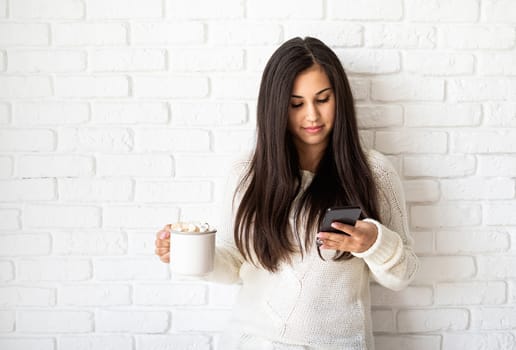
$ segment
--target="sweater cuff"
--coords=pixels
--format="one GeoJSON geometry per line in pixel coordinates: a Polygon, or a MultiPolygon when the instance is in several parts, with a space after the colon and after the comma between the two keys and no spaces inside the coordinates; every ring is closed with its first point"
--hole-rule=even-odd
{"type": "Polygon", "coordinates": [[[378,232],[377,239],[369,249],[361,253],[352,253],[355,257],[362,258],[369,264],[382,265],[386,263],[394,257],[399,251],[402,241],[399,235],[385,227],[375,220],[367,218],[363,220],[373,224],[377,227],[378,232]]]}

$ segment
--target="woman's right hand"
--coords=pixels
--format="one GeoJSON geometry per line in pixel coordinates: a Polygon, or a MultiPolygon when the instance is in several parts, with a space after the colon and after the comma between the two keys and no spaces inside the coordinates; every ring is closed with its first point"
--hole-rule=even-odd
{"type": "Polygon", "coordinates": [[[155,247],[155,253],[163,263],[170,263],[170,231],[172,225],[168,224],[161,230],[156,234],[155,247]]]}

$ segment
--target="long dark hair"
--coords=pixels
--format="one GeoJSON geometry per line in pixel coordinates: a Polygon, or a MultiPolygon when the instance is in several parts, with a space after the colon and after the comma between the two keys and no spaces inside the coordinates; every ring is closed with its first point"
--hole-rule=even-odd
{"type": "MultiPolygon", "coordinates": [[[[292,254],[299,252],[303,254],[313,245],[322,213],[330,206],[357,205],[362,207],[364,216],[378,219],[378,214],[375,183],[365,155],[360,144],[352,93],[344,70],[336,54],[320,40],[309,37],[303,39],[298,37],[287,41],[276,50],[268,61],[262,76],[257,105],[257,138],[255,150],[249,165],[237,189],[242,195],[235,219],[234,236],[237,248],[247,260],[272,272],[277,271],[279,264],[290,261],[292,254]],[[320,65],[328,76],[335,96],[335,119],[329,142],[311,183],[294,207],[294,200],[301,191],[301,176],[297,152],[290,133],[287,129],[288,111],[294,80],[298,74],[315,64],[320,65]],[[306,234],[303,241],[296,228],[289,225],[289,216],[293,212],[296,225],[306,225],[306,234]]],[[[350,253],[340,255],[341,259],[351,258],[350,253]]]]}

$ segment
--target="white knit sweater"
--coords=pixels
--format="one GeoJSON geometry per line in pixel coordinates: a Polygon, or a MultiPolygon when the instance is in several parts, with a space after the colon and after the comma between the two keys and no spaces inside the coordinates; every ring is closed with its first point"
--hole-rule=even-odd
{"type": "MultiPolygon", "coordinates": [[[[355,258],[343,261],[320,260],[315,248],[302,258],[295,255],[293,264],[282,264],[278,273],[271,273],[244,261],[234,244],[233,233],[233,213],[231,203],[233,191],[229,190],[226,206],[230,211],[225,215],[227,223],[217,232],[217,246],[214,272],[209,275],[208,280],[225,283],[242,283],[230,325],[230,332],[242,339],[234,348],[247,349],[244,343],[249,337],[273,344],[295,344],[317,349],[373,350],[374,346],[370,313],[370,294],[369,289],[370,277],[388,289],[399,290],[407,286],[414,276],[418,267],[418,260],[411,247],[412,241],[409,234],[403,190],[398,176],[386,157],[375,151],[368,151],[367,155],[379,192],[379,207],[381,223],[371,220],[378,228],[378,239],[365,253],[355,254],[355,258]]],[[[302,170],[302,186],[305,190],[313,178],[313,174],[302,170]]],[[[240,175],[235,175],[229,181],[230,188],[235,188],[240,175]]],[[[245,163],[236,169],[236,174],[242,173],[245,163]]],[[[328,258],[335,252],[326,251],[328,258]]]]}

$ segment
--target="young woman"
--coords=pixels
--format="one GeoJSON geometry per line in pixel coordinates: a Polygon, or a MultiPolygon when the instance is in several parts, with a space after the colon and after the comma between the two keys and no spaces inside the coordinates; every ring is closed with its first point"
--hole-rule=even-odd
{"type": "MultiPolygon", "coordinates": [[[[291,39],[278,48],[267,64],[262,77],[257,110],[257,141],[252,157],[235,168],[234,185],[226,207],[227,224],[219,229],[214,272],[209,276],[210,280],[222,282],[238,282],[242,284],[228,332],[222,339],[221,349],[374,349],[371,320],[369,286],[370,278],[390,289],[399,290],[407,286],[414,276],[419,262],[412,251],[402,187],[395,171],[386,158],[375,151],[363,151],[360,144],[352,94],[345,72],[335,53],[318,39],[308,37],[291,39]],[[319,225],[326,208],[348,205],[361,206],[363,217],[353,226],[335,222],[331,226],[342,233],[319,232],[319,225]]],[[[169,225],[157,234],[156,253],[165,262],[169,261],[169,225]]]]}

